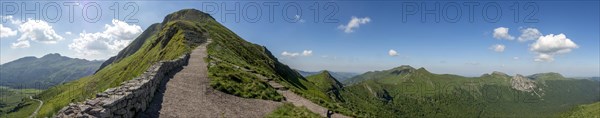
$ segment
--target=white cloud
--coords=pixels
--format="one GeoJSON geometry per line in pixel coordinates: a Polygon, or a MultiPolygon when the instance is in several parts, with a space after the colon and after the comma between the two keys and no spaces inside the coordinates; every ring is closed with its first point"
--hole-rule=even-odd
{"type": "Polygon", "coordinates": [[[522,29],[521,32],[522,33],[518,38],[519,41],[523,42],[531,40],[535,40],[541,36],[542,36],[542,34],[538,29],[532,28],[525,28],[527,29],[522,29]]]}
{"type": "Polygon", "coordinates": [[[563,34],[553,35],[555,34],[550,34],[548,35],[539,37],[536,42],[530,45],[530,50],[538,54],[538,55],[535,60],[536,61],[540,61],[549,62],[554,60],[553,57],[554,55],[568,53],[572,51],[572,49],[579,48],[577,47],[579,46],[569,39],[563,34]]]}
{"type": "Polygon", "coordinates": [[[72,35],[72,32],[65,32],[66,35],[72,35]]]}
{"type": "Polygon", "coordinates": [[[541,53],[534,59],[534,61],[541,62],[550,62],[554,60],[553,56],[549,54],[545,54],[541,53]]]}
{"type": "Polygon", "coordinates": [[[398,56],[398,55],[397,51],[393,50],[394,49],[390,49],[388,52],[388,55],[391,56],[398,56]]]}
{"type": "Polygon", "coordinates": [[[297,21],[301,23],[304,23],[305,21],[303,18],[302,20],[300,15],[296,15],[294,16],[295,20],[296,21],[297,21]]]}
{"type": "Polygon", "coordinates": [[[14,18],[13,16],[0,16],[1,21],[0,22],[4,23],[6,21],[10,21],[11,24],[18,25],[22,24],[23,21],[15,19],[14,18]]]}
{"type": "Polygon", "coordinates": [[[494,45],[493,45],[489,48],[492,50],[496,52],[503,52],[505,49],[505,45],[500,44],[496,44],[494,45]]]}
{"type": "Polygon", "coordinates": [[[104,32],[88,33],[84,32],[79,34],[79,37],[73,40],[73,43],[69,44],[69,49],[73,50],[80,54],[85,55],[97,55],[104,56],[108,57],[113,55],[124,48],[134,39],[141,34],[142,30],[140,26],[133,24],[128,24],[122,21],[114,19],[112,21],[112,25],[106,24],[104,32]]]}
{"type": "Polygon", "coordinates": [[[11,48],[15,49],[16,48],[25,48],[30,47],[30,44],[28,40],[23,40],[25,41],[17,41],[16,43],[12,43],[11,48]]]}
{"type": "Polygon", "coordinates": [[[518,57],[513,57],[514,61],[515,60],[521,59],[518,57]]]}
{"type": "Polygon", "coordinates": [[[301,55],[298,53],[292,53],[286,51],[282,52],[281,56],[282,55],[283,56],[295,57],[301,55]]]}
{"type": "Polygon", "coordinates": [[[510,28],[501,27],[497,27],[499,28],[494,29],[493,36],[494,38],[499,39],[514,40],[515,38],[508,33],[509,29],[510,28]]]}
{"type": "Polygon", "coordinates": [[[312,56],[313,51],[311,50],[305,50],[301,53],[295,52],[289,52],[285,51],[280,54],[283,56],[291,57],[304,56],[312,56]]]}
{"type": "Polygon", "coordinates": [[[12,30],[12,29],[8,27],[4,27],[3,24],[0,24],[0,38],[3,38],[17,35],[17,31],[16,30],[12,30]]]}
{"type": "Polygon", "coordinates": [[[342,30],[346,33],[350,33],[354,32],[354,31],[357,27],[358,29],[360,25],[363,24],[369,23],[372,20],[368,17],[360,18],[358,18],[354,16],[352,16],[350,21],[349,21],[347,25],[343,25],[337,26],[339,27],[337,28],[342,30]]]}
{"type": "Polygon", "coordinates": [[[304,50],[302,54],[304,56],[311,56],[312,54],[312,50],[304,50]]]}
{"type": "Polygon", "coordinates": [[[64,39],[63,37],[59,35],[54,31],[53,27],[48,24],[47,22],[40,20],[36,20],[28,19],[27,21],[19,25],[19,29],[18,30],[21,34],[20,38],[16,40],[19,42],[29,40],[39,42],[50,44],[55,43],[59,41],[64,39]]]}

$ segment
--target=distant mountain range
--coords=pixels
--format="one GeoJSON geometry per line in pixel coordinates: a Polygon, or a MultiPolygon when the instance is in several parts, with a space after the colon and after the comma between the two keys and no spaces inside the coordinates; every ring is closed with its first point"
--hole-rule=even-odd
{"type": "Polygon", "coordinates": [[[11,62],[0,65],[0,86],[5,86],[13,88],[25,88],[46,89],[52,86],[66,82],[78,79],[85,76],[91,75],[95,71],[96,71],[102,62],[103,61],[90,61],[82,59],[71,58],[63,56],[57,53],[52,54],[48,54],[40,58],[32,57],[24,57],[11,62]]]}
{"type": "MultiPolygon", "coordinates": [[[[31,81],[33,86],[39,83],[49,83],[56,84],[68,81],[67,77],[75,78],[75,76],[59,77],[44,73],[85,73],[79,77],[94,73],[93,75],[53,87],[42,92],[34,97],[45,102],[36,117],[51,117],[64,107],[72,103],[80,102],[96,97],[97,93],[119,86],[130,86],[120,84],[139,76],[158,62],[176,59],[190,52],[205,41],[210,42],[206,47],[206,56],[207,70],[199,69],[198,73],[206,71],[209,81],[207,87],[238,97],[274,101],[306,99],[301,103],[313,103],[321,107],[321,113],[330,111],[352,117],[505,117],[554,117],[578,105],[600,101],[600,85],[594,81],[581,79],[568,79],[557,73],[541,73],[528,76],[518,75],[511,76],[500,72],[494,72],[477,77],[466,77],[457,75],[432,73],[423,68],[417,69],[407,65],[380,71],[373,71],[362,74],[325,71],[313,72],[294,70],[279,61],[266,47],[248,42],[218,22],[208,14],[194,9],[184,9],[166,16],[162,23],[153,24],[121,52],[104,63],[100,62],[79,61],[69,63],[55,60],[70,60],[59,55],[48,55],[41,58],[29,57],[2,65],[2,75],[29,72],[18,79],[14,76],[7,77],[0,82],[5,83],[10,79],[13,84],[17,82],[31,81]],[[55,72],[49,72],[49,70],[60,70],[70,67],[64,65],[72,65],[79,68],[55,72]],[[42,81],[33,81],[42,79],[41,75],[54,78],[42,81]],[[45,58],[56,61],[36,61],[45,58]],[[28,71],[40,68],[38,73],[28,71]],[[291,93],[295,96],[283,98],[291,93]],[[95,65],[88,69],[88,65],[95,65]]],[[[32,106],[35,101],[23,101],[6,116],[11,117],[27,117],[38,107],[32,106]]],[[[280,114],[293,114],[298,112],[292,110],[279,109],[280,114]]],[[[183,107],[176,112],[188,112],[207,107],[189,109],[183,107]]],[[[198,87],[197,83],[184,83],[188,85],[198,87]]],[[[126,111],[131,109],[122,108],[117,111],[126,111]]],[[[232,109],[247,109],[236,106],[232,109]]],[[[298,116],[286,116],[289,117],[303,117],[302,113],[298,116]]],[[[197,92],[194,88],[187,92],[197,92]]],[[[247,116],[229,116],[233,117],[249,117],[247,116]]]]}
{"type": "MultiPolygon", "coordinates": [[[[345,72],[340,72],[326,71],[332,76],[339,81],[344,81],[355,76],[360,75],[359,73],[345,72]]],[[[318,72],[304,71],[295,69],[298,73],[305,77],[307,77],[313,75],[319,74],[327,70],[320,71],[318,72]]]]}
{"type": "Polygon", "coordinates": [[[448,74],[433,74],[422,68],[416,69],[409,66],[401,66],[392,69],[380,71],[373,71],[354,77],[342,82],[346,85],[341,91],[341,96],[344,100],[344,107],[357,110],[362,116],[379,117],[393,116],[400,117],[409,117],[413,116],[426,117],[555,117],[579,104],[596,102],[600,100],[600,84],[590,80],[566,78],[557,73],[543,73],[526,76],[518,75],[512,76],[499,72],[495,72],[477,77],[466,77],[448,74]]]}

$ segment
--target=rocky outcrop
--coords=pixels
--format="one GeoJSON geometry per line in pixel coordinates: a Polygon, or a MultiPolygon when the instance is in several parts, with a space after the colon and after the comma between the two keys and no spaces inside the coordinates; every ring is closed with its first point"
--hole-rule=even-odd
{"type": "Polygon", "coordinates": [[[96,98],[79,103],[72,103],[62,109],[57,113],[56,117],[60,118],[85,117],[98,117],[102,118],[113,117],[117,117],[130,118],[141,112],[145,111],[148,105],[151,101],[157,89],[163,81],[163,79],[167,79],[169,74],[175,70],[181,68],[189,62],[190,54],[186,54],[178,59],[167,61],[162,61],[153,65],[140,76],[128,81],[122,83],[120,87],[110,88],[104,92],[96,94],[96,98]]]}
{"type": "Polygon", "coordinates": [[[521,75],[517,74],[516,76],[512,77],[511,82],[512,88],[516,89],[517,90],[528,92],[531,92],[535,90],[536,86],[536,85],[535,81],[529,79],[521,75]]]}

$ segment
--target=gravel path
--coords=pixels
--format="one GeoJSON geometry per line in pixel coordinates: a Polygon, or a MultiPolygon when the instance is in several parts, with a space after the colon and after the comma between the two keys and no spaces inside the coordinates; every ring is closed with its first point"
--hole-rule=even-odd
{"type": "Polygon", "coordinates": [[[38,101],[40,103],[36,110],[28,117],[30,118],[34,118],[37,114],[41,108],[44,103],[42,103],[44,102],[38,99],[35,99],[31,96],[29,96],[30,99],[38,101]]]}
{"type": "MultiPolygon", "coordinates": [[[[259,78],[269,82],[267,83],[278,90],[277,91],[277,92],[285,97],[285,101],[283,102],[288,102],[294,104],[292,105],[300,107],[302,106],[306,107],[309,110],[322,116],[323,117],[327,117],[327,113],[328,109],[317,104],[316,104],[309,100],[294,93],[295,92],[290,91],[284,86],[274,81],[271,80],[273,79],[268,79],[268,78],[258,74],[254,74],[259,78]]],[[[351,118],[349,117],[341,114],[335,113],[330,116],[333,118],[351,118]]]]}
{"type": "Polygon", "coordinates": [[[160,88],[156,96],[145,113],[139,115],[138,117],[177,117],[188,118],[192,117],[197,118],[206,118],[221,117],[234,118],[238,117],[251,118],[263,117],[275,110],[281,103],[272,101],[256,99],[251,99],[243,98],[228,94],[212,89],[209,84],[210,81],[208,77],[207,69],[207,65],[204,59],[207,56],[206,51],[206,45],[212,41],[210,40],[206,43],[202,44],[192,51],[191,56],[188,62],[188,65],[174,75],[172,79],[167,79],[166,85],[160,88]]]}

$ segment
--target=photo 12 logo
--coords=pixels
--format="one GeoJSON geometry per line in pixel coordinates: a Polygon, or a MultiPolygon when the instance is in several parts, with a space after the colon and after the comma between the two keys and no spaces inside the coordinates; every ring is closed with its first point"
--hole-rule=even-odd
{"type": "Polygon", "coordinates": [[[253,23],[261,22],[263,20],[268,20],[269,23],[273,23],[277,20],[283,20],[284,22],[291,23],[306,22],[305,15],[312,15],[312,21],[315,23],[338,23],[339,21],[336,16],[340,8],[337,3],[333,2],[200,2],[198,6],[200,6],[201,10],[209,14],[214,17],[218,17],[219,21],[224,23],[231,22],[231,17],[234,23],[239,23],[243,19],[244,22],[253,23]]]}
{"type": "MultiPolygon", "coordinates": [[[[47,22],[54,23],[58,22],[64,19],[68,19],[69,22],[72,23],[77,19],[82,19],[89,23],[96,23],[104,17],[109,17],[130,23],[136,23],[140,21],[135,17],[139,11],[139,5],[135,2],[111,2],[110,6],[103,5],[97,2],[73,2],[69,1],[61,2],[36,2],[30,1],[26,2],[8,1],[4,2],[0,2],[0,16],[20,16],[20,20],[24,20],[30,18],[34,20],[42,20],[47,22]]],[[[2,23],[8,22],[8,19],[2,19],[2,23]]]]}
{"type": "Polygon", "coordinates": [[[433,22],[438,23],[442,21],[452,23],[460,22],[466,20],[470,23],[474,23],[478,21],[483,21],[487,23],[495,23],[503,20],[503,17],[512,17],[512,21],[515,23],[535,23],[539,22],[538,16],[539,6],[534,2],[527,2],[523,3],[519,2],[513,2],[508,4],[496,2],[403,2],[401,5],[401,12],[402,22],[406,24],[410,20],[417,20],[423,23],[433,22]]]}

